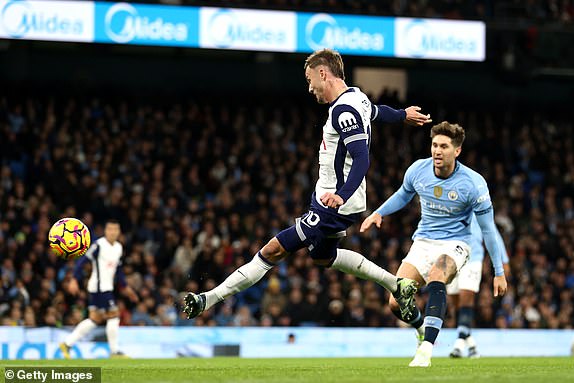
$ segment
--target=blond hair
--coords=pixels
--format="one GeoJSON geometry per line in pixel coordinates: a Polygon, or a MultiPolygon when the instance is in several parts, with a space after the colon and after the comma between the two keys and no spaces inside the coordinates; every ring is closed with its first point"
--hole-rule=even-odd
{"type": "Polygon", "coordinates": [[[326,66],[333,75],[345,81],[344,66],[342,58],[340,54],[336,51],[331,49],[326,48],[314,52],[310,55],[307,58],[304,65],[304,69],[310,68],[313,69],[320,65],[326,66]]]}

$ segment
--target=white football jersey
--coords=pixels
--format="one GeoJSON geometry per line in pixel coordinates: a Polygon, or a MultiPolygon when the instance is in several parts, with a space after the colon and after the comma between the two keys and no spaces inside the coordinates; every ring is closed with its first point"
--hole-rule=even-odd
{"type": "MultiPolygon", "coordinates": [[[[327,120],[323,128],[323,138],[319,151],[319,175],[315,190],[315,198],[320,205],[326,207],[320,202],[320,197],[326,192],[336,193],[346,181],[353,161],[345,146],[354,141],[364,141],[367,151],[370,144],[372,104],[366,95],[357,88],[350,88],[340,95],[330,106],[327,120]]],[[[364,177],[359,187],[338,210],[338,214],[348,215],[362,212],[366,210],[366,181],[364,177]]]]}
{"type": "Polygon", "coordinates": [[[85,255],[92,263],[92,270],[87,287],[88,292],[93,293],[106,292],[114,290],[114,280],[117,269],[120,265],[120,260],[122,256],[123,250],[122,244],[117,241],[113,244],[109,243],[105,237],[101,237],[89,248],[85,255]]]}

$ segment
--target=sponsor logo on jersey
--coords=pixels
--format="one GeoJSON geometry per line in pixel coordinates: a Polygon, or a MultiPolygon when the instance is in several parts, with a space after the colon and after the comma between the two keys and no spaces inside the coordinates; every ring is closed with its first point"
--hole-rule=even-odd
{"type": "Polygon", "coordinates": [[[454,214],[460,212],[460,208],[455,206],[451,207],[449,207],[443,204],[421,198],[421,204],[439,214],[444,215],[454,214]]]}
{"type": "Polygon", "coordinates": [[[340,114],[338,119],[338,123],[343,133],[344,132],[348,132],[359,128],[359,126],[355,117],[352,113],[348,112],[344,112],[340,114]]]}

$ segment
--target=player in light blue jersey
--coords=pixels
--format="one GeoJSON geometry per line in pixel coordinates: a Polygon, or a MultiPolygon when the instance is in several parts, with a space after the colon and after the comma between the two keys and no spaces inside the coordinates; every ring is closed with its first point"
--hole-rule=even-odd
{"type": "MultiPolygon", "coordinates": [[[[485,254],[483,243],[483,235],[475,215],[473,215],[470,227],[471,232],[470,251],[470,257],[468,262],[462,267],[457,275],[452,282],[447,285],[447,294],[451,296],[451,303],[457,307],[457,323],[458,337],[454,344],[453,349],[449,356],[453,358],[460,358],[464,356],[464,350],[467,349],[469,358],[477,358],[480,356],[474,339],[471,335],[471,328],[474,316],[475,295],[479,292],[482,274],[483,259],[485,254]]],[[[506,251],[503,251],[502,256],[503,265],[506,275],[508,272],[508,256],[506,251]]],[[[502,243],[503,241],[497,229],[497,235],[502,243]]]]}
{"type": "Polygon", "coordinates": [[[494,297],[505,294],[507,286],[502,263],[503,245],[499,239],[493,217],[493,208],[486,182],[481,175],[456,160],[460,154],[465,136],[464,129],[456,124],[451,124],[445,121],[431,128],[431,153],[432,157],[416,161],[406,170],[402,186],[362,223],[360,231],[365,232],[373,223],[380,229],[383,218],[401,209],[409,203],[415,195],[419,196],[421,208],[421,219],[413,236],[413,245],[398,270],[397,277],[415,279],[421,286],[426,284],[429,295],[424,320],[416,305],[412,306],[414,314],[406,318],[391,295],[389,303],[394,314],[417,329],[421,343],[410,366],[427,367],[431,365],[432,349],[442,325],[446,310],[446,286],[456,275],[469,258],[470,252],[469,242],[471,237],[470,224],[473,213],[475,214],[483,235],[494,269],[494,297]]]}
{"type": "Polygon", "coordinates": [[[319,177],[312,197],[309,211],[301,217],[296,219],[294,225],[282,231],[273,238],[247,263],[236,270],[221,284],[209,291],[198,294],[191,292],[186,295],[183,309],[189,318],[195,317],[222,300],[255,284],[276,264],[290,254],[302,248],[308,248],[315,265],[330,267],[377,283],[389,290],[397,300],[405,315],[410,315],[416,289],[415,282],[406,278],[398,279],[360,254],[350,250],[338,248],[338,244],[346,229],[358,220],[361,213],[366,210],[366,173],[369,166],[369,149],[372,119],[390,122],[401,120],[419,126],[430,121],[429,116],[418,113],[419,107],[411,107],[399,111],[383,106],[374,106],[358,88],[351,88],[346,85],[342,58],[339,53],[329,49],[325,49],[312,53],[305,62],[305,77],[309,85],[309,91],[322,104],[329,104],[328,118],[323,128],[323,136],[319,148],[319,177]]]}

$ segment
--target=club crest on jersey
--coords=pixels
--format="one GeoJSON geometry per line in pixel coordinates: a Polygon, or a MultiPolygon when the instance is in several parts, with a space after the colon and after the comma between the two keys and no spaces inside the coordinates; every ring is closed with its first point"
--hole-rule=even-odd
{"type": "Polygon", "coordinates": [[[352,130],[360,128],[359,127],[357,121],[355,117],[352,113],[348,112],[344,112],[339,115],[338,119],[338,123],[343,133],[344,132],[348,132],[352,130]]]}
{"type": "Polygon", "coordinates": [[[435,197],[438,198],[440,198],[442,196],[443,192],[443,188],[440,186],[434,186],[433,192],[435,197]]]}
{"type": "Polygon", "coordinates": [[[448,196],[449,200],[454,201],[458,199],[458,195],[456,191],[452,190],[453,191],[449,191],[448,196]]]}

